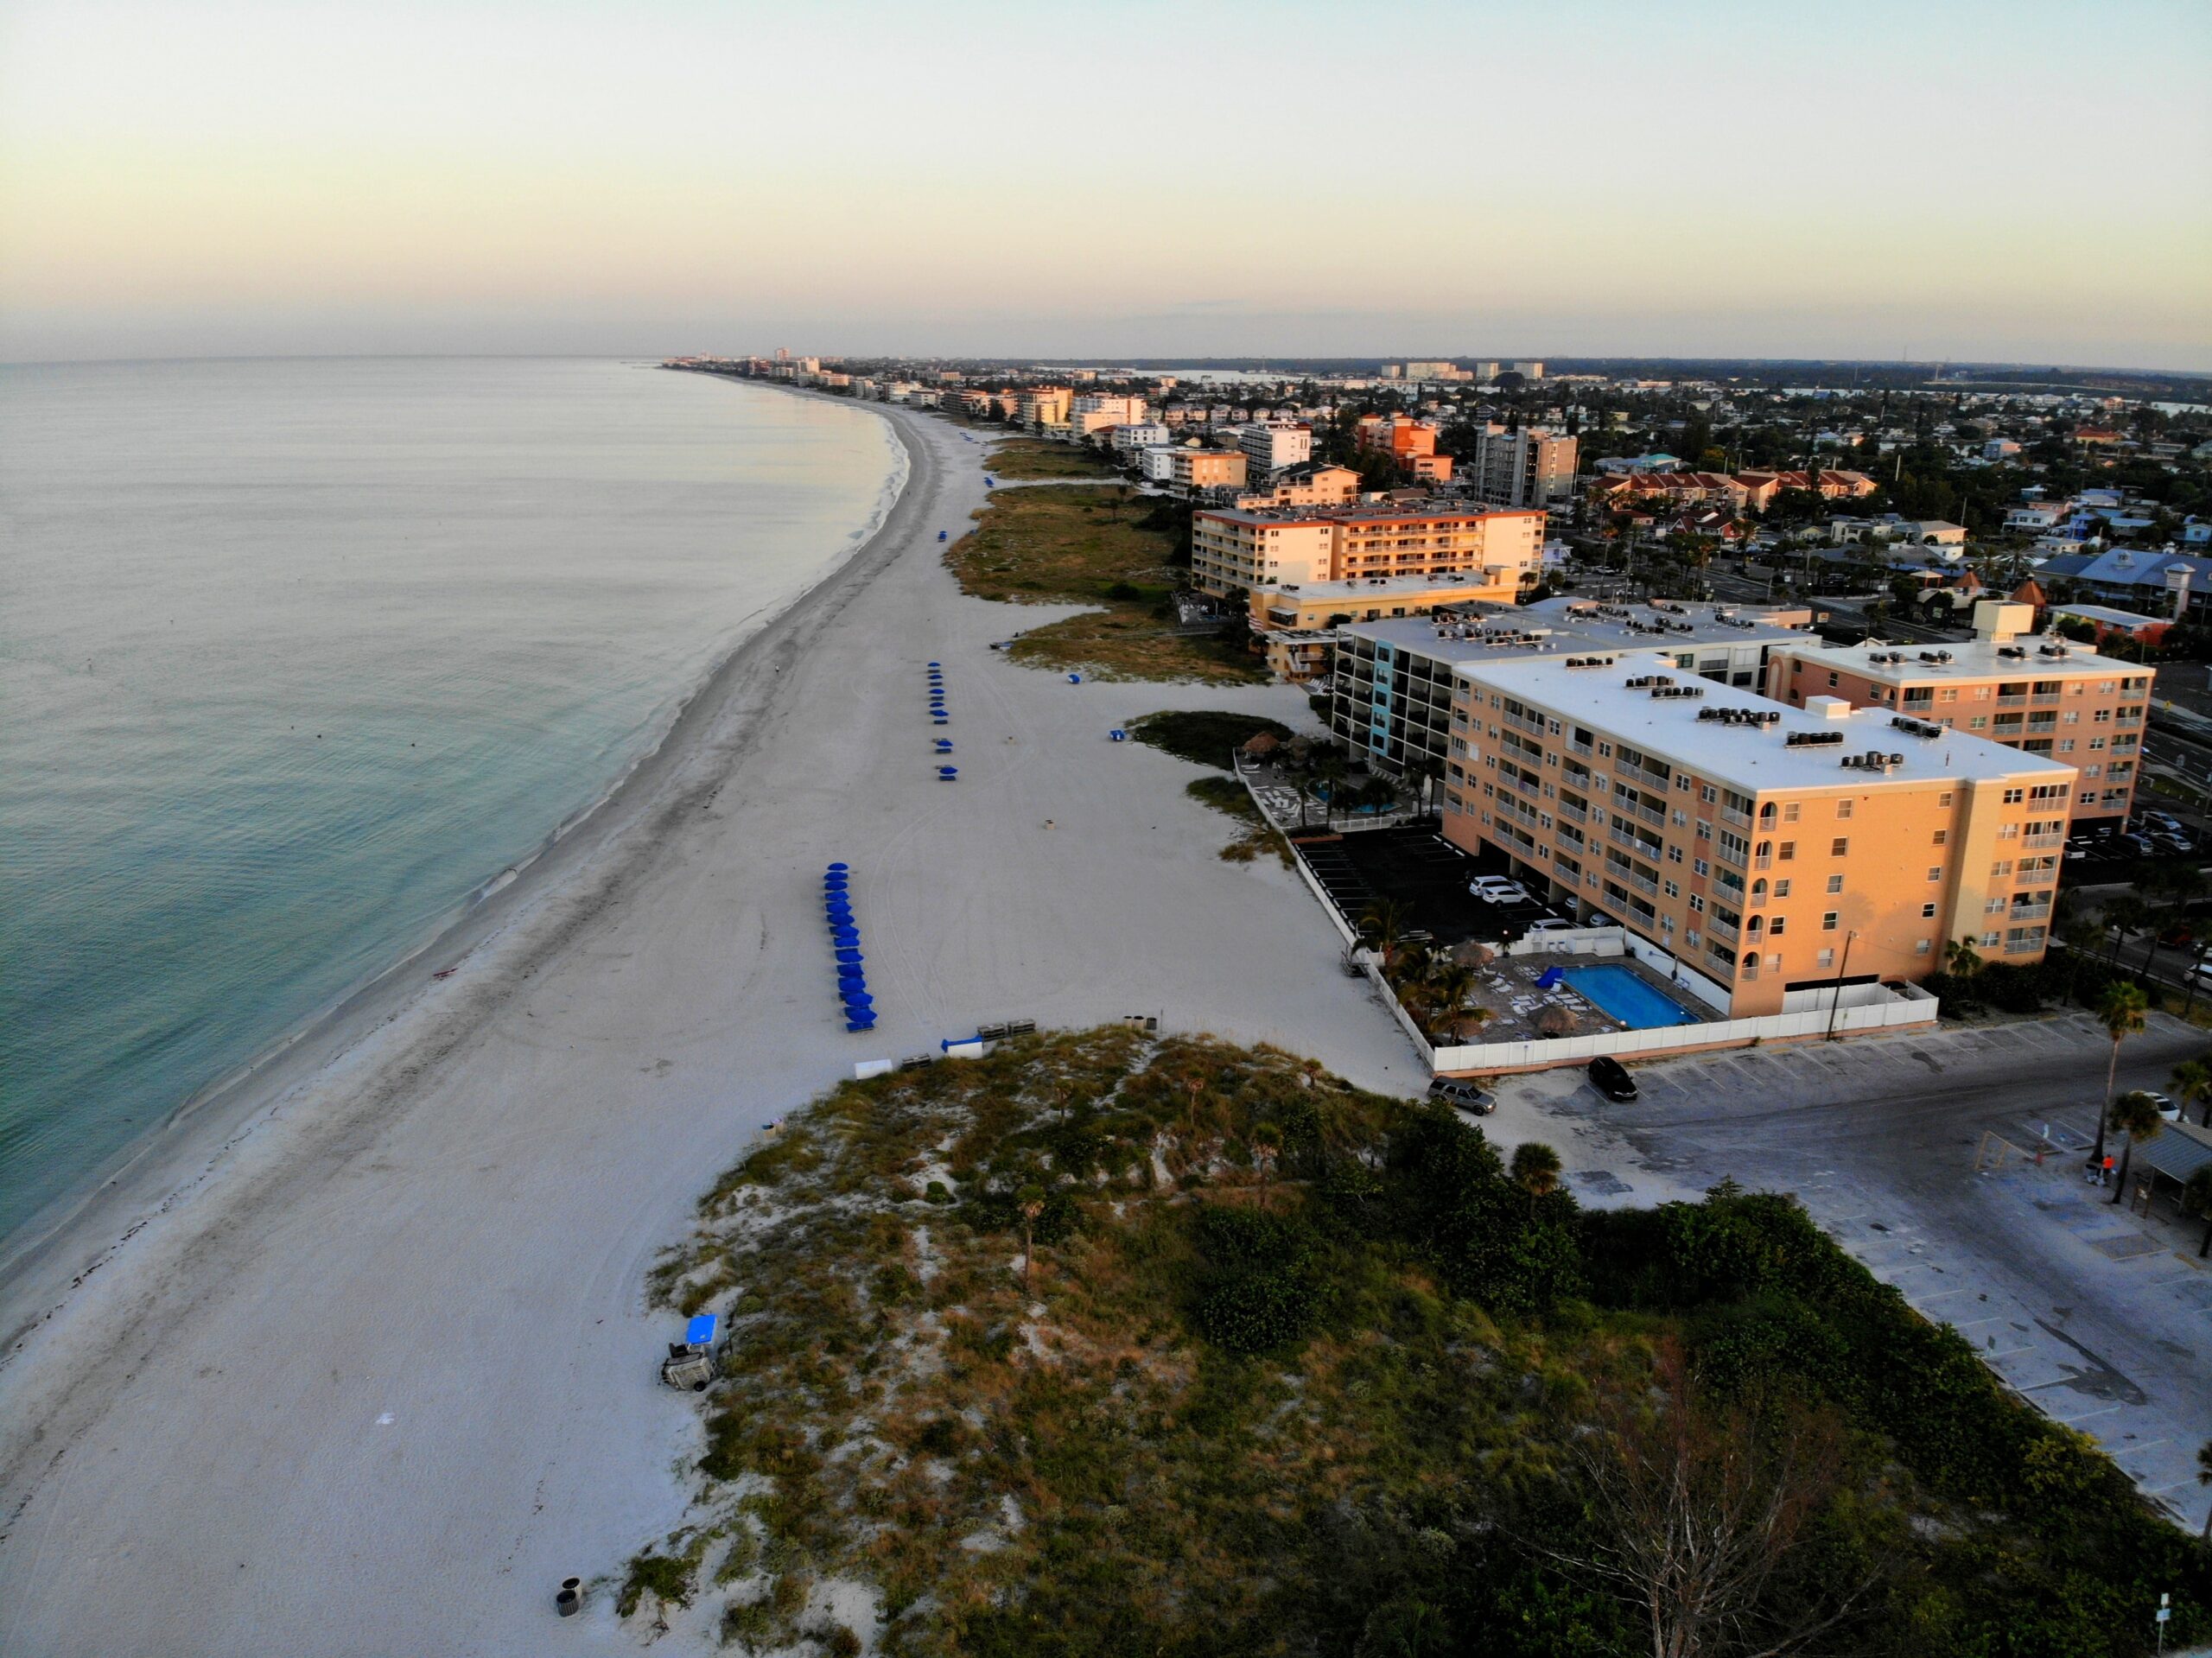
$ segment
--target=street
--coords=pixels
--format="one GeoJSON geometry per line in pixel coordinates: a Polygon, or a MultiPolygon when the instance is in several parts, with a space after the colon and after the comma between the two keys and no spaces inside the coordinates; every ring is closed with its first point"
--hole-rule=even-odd
{"type": "MultiPolygon", "coordinates": [[[[1959,1328],[2006,1382],[2054,1418],[2093,1435],[2142,1488],[2194,1530],[2212,1496],[2195,1482],[2196,1448],[2212,1439],[2212,1267],[2195,1258],[2201,1225],[2177,1223],[2167,1203],[2145,1218],[2082,1180],[2112,1048],[2101,1026],[2079,1013],[1890,1039],[1739,1051],[1637,1068],[1639,1102],[1606,1105],[1576,1070],[1507,1080],[1488,1130],[1503,1146],[1547,1137],[1560,1147],[1576,1195],[1592,1204],[1647,1203],[1696,1192],[1729,1176],[1749,1188],[1791,1191],[1853,1255],[1925,1314],[1959,1328]]],[[[2173,1065],[2206,1051],[2204,1035],[2163,1016],[2123,1045],[2117,1086],[2164,1089],[2173,1065]]]]}

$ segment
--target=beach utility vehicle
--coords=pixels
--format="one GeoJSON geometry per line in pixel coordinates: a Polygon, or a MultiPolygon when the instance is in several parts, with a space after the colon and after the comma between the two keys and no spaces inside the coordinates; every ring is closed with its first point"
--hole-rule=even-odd
{"type": "Polygon", "coordinates": [[[709,1313],[695,1316],[688,1323],[684,1340],[670,1344],[668,1355],[662,1363],[660,1372],[662,1382],[674,1388],[703,1393],[715,1374],[715,1344],[718,1328],[718,1315],[709,1313]]]}

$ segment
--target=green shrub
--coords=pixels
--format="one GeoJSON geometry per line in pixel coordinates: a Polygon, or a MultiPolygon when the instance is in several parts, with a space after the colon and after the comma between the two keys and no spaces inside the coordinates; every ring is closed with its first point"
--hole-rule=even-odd
{"type": "Polygon", "coordinates": [[[1205,1338],[1234,1353],[1252,1354],[1285,1349],[1302,1341],[1318,1321],[1325,1296],[1321,1237],[1301,1218],[1206,1204],[1194,1216],[1195,1241],[1206,1269],[1193,1309],[1194,1324],[1205,1338]]]}
{"type": "Polygon", "coordinates": [[[1286,741],[1294,734],[1287,725],[1265,717],[1214,710],[1156,713],[1141,717],[1128,727],[1131,736],[1193,763],[1231,770],[1230,753],[1263,731],[1286,741]]]}

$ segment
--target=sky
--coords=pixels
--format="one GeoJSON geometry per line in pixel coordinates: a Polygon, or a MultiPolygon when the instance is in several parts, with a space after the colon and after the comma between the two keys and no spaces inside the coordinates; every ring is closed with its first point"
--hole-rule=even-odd
{"type": "Polygon", "coordinates": [[[744,3],[742,0],[0,0],[0,360],[273,354],[819,353],[1115,357],[1725,355],[2026,361],[2212,371],[2212,11],[2208,0],[1929,0],[1832,7],[1568,0],[1372,4],[1160,0],[744,3]]]}

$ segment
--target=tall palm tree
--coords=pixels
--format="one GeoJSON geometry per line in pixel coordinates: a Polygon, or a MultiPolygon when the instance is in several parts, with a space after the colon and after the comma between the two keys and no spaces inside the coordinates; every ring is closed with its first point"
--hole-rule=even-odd
{"type": "Polygon", "coordinates": [[[1516,1147],[1510,1162],[1511,1178],[1529,1194],[1529,1217],[1533,1223],[1538,1201],[1556,1188],[1562,1166],[1559,1153],[1548,1145],[1538,1142],[1524,1142],[1516,1147]]]}
{"type": "Polygon", "coordinates": [[[2113,1102],[2110,1111],[2112,1128],[2126,1135],[2115,1189],[2109,1202],[2115,1205],[2121,1201],[2126,1187],[2134,1144],[2156,1138],[2163,1131],[2163,1121],[2152,1096],[2141,1090],[2132,1090],[2113,1102]]]}
{"type": "Polygon", "coordinates": [[[2212,1253],[2212,1165],[2206,1165],[2194,1171],[2183,1191],[2182,1201],[2185,1212],[2206,1220],[2206,1229],[2198,1252],[2200,1260],[2212,1253]]]}
{"type": "Polygon", "coordinates": [[[2101,1113],[2092,1162],[2101,1166],[2105,1153],[2106,1124],[2110,1113],[2120,1045],[2127,1037],[2142,1033],[2146,1027],[2147,997],[2140,987],[2129,981],[2109,985],[2101,997],[2095,1014],[2113,1042],[2106,1094],[2106,1109],[2101,1113]]]}
{"type": "Polygon", "coordinates": [[[2192,1102],[2203,1106],[2206,1126],[2212,1127],[2212,1065],[2201,1059],[2183,1062],[2173,1069],[2170,1083],[2176,1098],[2185,1107],[2192,1102]]]}
{"type": "Polygon", "coordinates": [[[1961,978],[1970,977],[1982,964],[1982,960],[1974,944],[1971,935],[1964,935],[1946,945],[1946,968],[1952,975],[1961,978]]]}

